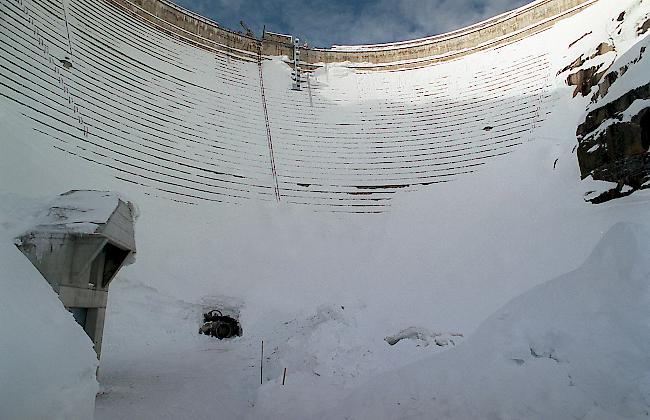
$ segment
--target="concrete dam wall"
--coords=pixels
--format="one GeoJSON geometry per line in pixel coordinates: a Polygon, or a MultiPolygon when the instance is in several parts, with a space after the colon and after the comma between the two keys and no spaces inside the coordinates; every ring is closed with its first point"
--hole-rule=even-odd
{"type": "MultiPolygon", "coordinates": [[[[470,53],[516,41],[548,28],[556,22],[593,4],[595,0],[542,0],[533,2],[519,9],[449,33],[415,40],[374,45],[342,46],[326,49],[301,47],[301,59],[306,66],[327,63],[350,62],[357,68],[374,69],[396,69],[424,65],[455,58],[470,53]]],[[[170,2],[157,0],[110,0],[143,21],[178,37],[208,48],[213,48],[248,58],[255,57],[259,51],[266,56],[292,56],[293,47],[290,37],[284,37],[273,34],[265,35],[259,40],[221,27],[214,22],[181,8],[170,2]]]]}
{"type": "Polygon", "coordinates": [[[189,204],[223,203],[242,204],[253,200],[312,206],[316,210],[352,213],[383,213],[395,195],[472,175],[492,160],[513,152],[531,140],[552,106],[552,78],[556,72],[549,59],[552,48],[565,48],[573,39],[566,39],[566,45],[551,45],[534,34],[595,2],[582,0],[540,0],[518,10],[453,33],[410,42],[326,50],[305,50],[301,58],[310,63],[322,63],[309,75],[301,91],[291,90],[291,69],[279,55],[287,54],[287,45],[252,39],[217,27],[214,23],[164,2],[149,0],[130,2],[123,0],[2,0],[0,97],[18,106],[36,138],[52,152],[68,155],[106,171],[120,182],[138,186],[144,193],[189,204]],[[369,65],[378,71],[360,71],[369,65]],[[403,71],[390,71],[396,65],[403,71]]]}

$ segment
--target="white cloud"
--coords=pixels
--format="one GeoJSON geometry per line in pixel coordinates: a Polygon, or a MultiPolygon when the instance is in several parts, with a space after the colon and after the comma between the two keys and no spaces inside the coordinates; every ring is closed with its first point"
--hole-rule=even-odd
{"type": "Polygon", "coordinates": [[[184,6],[208,16],[233,30],[240,30],[239,19],[244,20],[255,32],[260,33],[264,24],[271,30],[296,35],[309,41],[312,46],[328,46],[332,44],[355,44],[388,42],[415,38],[442,33],[471,24],[525,4],[526,0],[381,0],[352,3],[342,0],[318,1],[278,0],[257,1],[253,0],[177,0],[184,6]]]}

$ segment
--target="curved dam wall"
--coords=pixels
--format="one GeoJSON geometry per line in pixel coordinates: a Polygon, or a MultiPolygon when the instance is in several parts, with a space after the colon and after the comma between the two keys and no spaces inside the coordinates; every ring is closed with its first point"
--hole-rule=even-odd
{"type": "MultiPolygon", "coordinates": [[[[115,1],[91,0],[3,0],[0,24],[0,99],[18,108],[24,123],[31,128],[34,137],[24,141],[76,161],[89,162],[112,176],[111,182],[126,183],[149,195],[190,204],[244,204],[255,200],[309,206],[318,211],[366,213],[385,212],[395,194],[453,181],[480,171],[482,166],[525,145],[534,138],[535,128],[542,124],[552,103],[551,82],[556,70],[551,68],[548,44],[532,38],[454,60],[411,70],[358,72],[336,63],[327,64],[310,75],[302,91],[291,90],[290,68],[278,57],[268,57],[238,48],[239,60],[231,52],[182,39],[174,31],[150,24],[115,1]]],[[[573,3],[552,1],[538,5],[573,3]]]]}
{"type": "MultiPolygon", "coordinates": [[[[301,59],[307,68],[324,63],[350,62],[357,69],[399,69],[425,65],[454,58],[478,51],[516,41],[548,28],[557,21],[565,18],[593,4],[596,0],[538,0],[518,9],[459,30],[444,34],[415,40],[367,46],[347,46],[324,49],[301,48],[301,59]]],[[[214,22],[179,7],[170,2],[158,0],[106,0],[114,3],[128,11],[131,15],[180,38],[206,47],[220,49],[245,58],[255,57],[259,52],[266,56],[293,56],[293,46],[290,37],[266,34],[259,40],[220,27],[214,22]]]]}

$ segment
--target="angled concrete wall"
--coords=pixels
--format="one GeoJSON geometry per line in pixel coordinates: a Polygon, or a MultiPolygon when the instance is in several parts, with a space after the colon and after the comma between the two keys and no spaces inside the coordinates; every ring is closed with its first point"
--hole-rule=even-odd
{"type": "Polygon", "coordinates": [[[96,191],[80,191],[63,194],[49,210],[45,219],[48,223],[40,223],[19,237],[18,247],[39,271],[57,293],[64,306],[73,313],[74,317],[91,339],[98,357],[101,355],[102,340],[109,285],[119,269],[127,262],[127,258],[135,252],[134,223],[133,207],[118,198],[104,221],[99,223],[90,215],[86,223],[73,217],[68,219],[65,212],[72,212],[93,214],[96,209],[78,201],[77,195],[93,195],[99,196],[105,193],[96,191]],[[93,230],[88,230],[87,226],[92,226],[93,230]],[[58,216],[50,217],[53,213],[58,216]]]}

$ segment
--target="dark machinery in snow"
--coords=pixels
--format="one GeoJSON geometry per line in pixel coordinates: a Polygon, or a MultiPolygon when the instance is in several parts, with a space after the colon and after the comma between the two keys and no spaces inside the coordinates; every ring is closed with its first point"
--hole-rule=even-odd
{"type": "Polygon", "coordinates": [[[215,309],[203,314],[204,322],[199,330],[199,334],[209,335],[221,339],[230,338],[242,335],[242,329],[238,320],[230,316],[223,315],[221,311],[215,309]]]}

